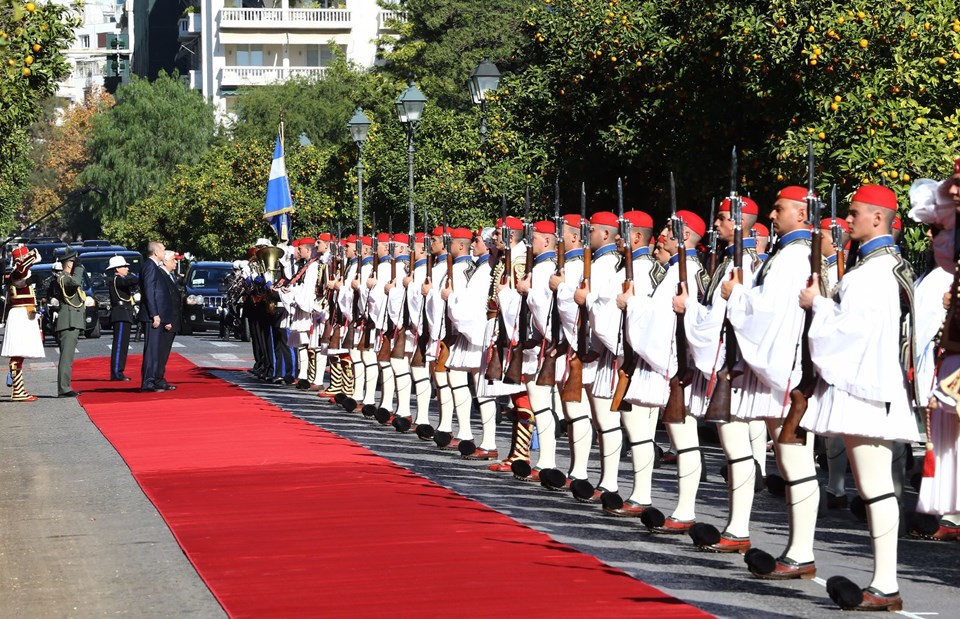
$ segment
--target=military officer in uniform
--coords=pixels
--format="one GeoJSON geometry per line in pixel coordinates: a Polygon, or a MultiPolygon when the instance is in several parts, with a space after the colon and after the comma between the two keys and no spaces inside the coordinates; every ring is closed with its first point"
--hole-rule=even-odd
{"type": "Polygon", "coordinates": [[[58,397],[77,397],[79,393],[71,389],[72,367],[76,348],[81,332],[85,326],[84,316],[86,295],[83,286],[84,267],[77,259],[78,255],[75,250],[68,249],[62,260],[63,272],[58,278],[55,294],[60,306],[55,328],[60,348],[58,371],[58,397]]]}
{"type": "Polygon", "coordinates": [[[122,256],[112,256],[109,261],[107,270],[114,272],[109,290],[111,306],[111,312],[110,317],[113,330],[113,338],[110,361],[110,375],[112,381],[127,381],[131,379],[124,375],[131,329],[136,320],[135,311],[135,294],[140,279],[137,275],[129,273],[129,265],[122,256]]]}

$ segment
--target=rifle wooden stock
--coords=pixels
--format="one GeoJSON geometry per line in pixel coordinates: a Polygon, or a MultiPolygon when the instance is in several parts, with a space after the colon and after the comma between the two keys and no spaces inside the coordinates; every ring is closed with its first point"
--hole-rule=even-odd
{"type": "MultiPolygon", "coordinates": [[[[808,399],[812,394],[817,380],[816,372],[811,358],[809,346],[809,332],[812,319],[812,311],[806,309],[801,341],[801,378],[798,384],[790,393],[790,407],[781,427],[777,442],[782,445],[801,445],[806,443],[806,431],[799,425],[807,409],[808,399]]],[[[811,279],[813,274],[820,274],[822,263],[821,245],[822,237],[818,226],[814,225],[812,230],[811,253],[810,259],[811,267],[811,279]]],[[[838,269],[840,257],[838,255],[838,269]]]]}
{"type": "Polygon", "coordinates": [[[670,379],[669,386],[669,395],[667,403],[664,408],[662,419],[664,423],[683,423],[686,415],[686,407],[683,380],[677,375],[670,379]]]}
{"type": "Polygon", "coordinates": [[[556,386],[557,348],[551,344],[544,352],[541,367],[536,379],[536,385],[541,386],[556,386]]]}
{"type": "MultiPolygon", "coordinates": [[[[637,356],[626,337],[626,329],[627,313],[625,309],[621,312],[620,335],[622,343],[624,362],[617,370],[617,381],[610,409],[624,412],[632,410],[632,404],[623,402],[638,363],[637,356]]],[[[621,290],[625,293],[630,291],[634,278],[632,247],[629,243],[629,239],[622,239],[620,249],[624,259],[625,279],[621,290]]]]}
{"type": "Polygon", "coordinates": [[[446,373],[448,370],[446,364],[449,358],[450,352],[449,348],[445,342],[441,341],[439,344],[439,348],[434,370],[438,373],[446,373]]]}
{"type": "Polygon", "coordinates": [[[503,381],[504,383],[513,385],[522,384],[523,348],[520,344],[512,346],[510,353],[510,357],[507,368],[504,374],[503,381]]]}
{"type": "Polygon", "coordinates": [[[503,369],[501,356],[499,347],[494,342],[489,351],[489,358],[484,377],[490,381],[498,381],[503,379],[503,369]]]}
{"type": "Polygon", "coordinates": [[[583,386],[582,378],[583,364],[575,352],[568,359],[568,375],[561,394],[561,402],[581,402],[582,398],[583,386]]]}
{"type": "Polygon", "coordinates": [[[396,326],[392,344],[392,352],[390,356],[391,359],[401,359],[405,357],[405,330],[399,326],[396,326]]]}
{"type": "Polygon", "coordinates": [[[381,337],[381,341],[380,348],[377,355],[377,361],[383,363],[389,362],[392,355],[392,337],[386,331],[381,337]]]}
{"type": "Polygon", "coordinates": [[[704,417],[705,421],[712,422],[727,422],[730,420],[732,401],[732,380],[730,371],[725,366],[717,373],[715,385],[704,417]]]}
{"type": "Polygon", "coordinates": [[[337,349],[342,348],[341,336],[342,328],[340,324],[336,324],[331,331],[329,340],[328,349],[337,349]]]}
{"type": "MultiPolygon", "coordinates": [[[[554,291],[551,306],[550,322],[551,328],[550,341],[544,352],[542,365],[536,380],[537,386],[553,386],[557,385],[556,376],[556,366],[560,355],[566,354],[567,347],[566,342],[561,340],[561,330],[559,310],[557,303],[557,293],[554,291]]],[[[565,248],[562,231],[562,225],[558,225],[557,252],[557,267],[555,275],[561,276],[565,262],[564,252],[565,248]]]]}

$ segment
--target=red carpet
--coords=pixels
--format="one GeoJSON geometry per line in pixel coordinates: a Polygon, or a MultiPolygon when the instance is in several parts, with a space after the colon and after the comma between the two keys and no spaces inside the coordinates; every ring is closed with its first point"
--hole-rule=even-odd
{"type": "MultiPolygon", "coordinates": [[[[358,445],[298,419],[235,386],[214,377],[176,355],[167,367],[167,379],[179,387],[174,393],[142,394],[125,384],[106,382],[106,359],[77,360],[73,382],[90,417],[125,460],[139,484],[162,515],[197,571],[232,617],[419,617],[455,614],[507,617],[517,614],[552,617],[616,616],[623,613],[668,617],[704,617],[705,613],[485,506],[453,492],[400,467],[358,445]]],[[[139,376],[139,357],[131,357],[127,375],[139,376]]]]}

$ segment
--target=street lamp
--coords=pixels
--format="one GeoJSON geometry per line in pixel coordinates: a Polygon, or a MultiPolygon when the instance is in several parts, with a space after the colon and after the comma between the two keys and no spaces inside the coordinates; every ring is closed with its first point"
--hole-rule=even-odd
{"type": "Polygon", "coordinates": [[[407,132],[408,150],[408,185],[409,207],[409,231],[412,235],[414,231],[414,135],[427,101],[425,96],[414,83],[411,83],[395,101],[395,107],[399,121],[405,126],[407,132]]]}
{"type": "Polygon", "coordinates": [[[501,75],[496,65],[484,59],[475,69],[471,70],[468,80],[468,85],[473,103],[481,106],[481,124],[480,129],[481,139],[481,143],[485,141],[486,131],[486,93],[490,90],[495,90],[498,86],[501,75]]]}
{"type": "Polygon", "coordinates": [[[362,189],[363,167],[362,159],[363,153],[363,149],[370,127],[372,123],[360,107],[357,107],[353,116],[350,120],[347,125],[353,140],[358,148],[358,161],[357,165],[358,183],[358,227],[357,237],[358,261],[360,257],[360,250],[361,242],[359,237],[362,236],[362,224],[363,202],[362,189]]]}

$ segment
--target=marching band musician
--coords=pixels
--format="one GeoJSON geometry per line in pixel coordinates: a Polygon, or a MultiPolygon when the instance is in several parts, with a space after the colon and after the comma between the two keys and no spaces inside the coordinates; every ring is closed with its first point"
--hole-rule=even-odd
{"type": "Polygon", "coordinates": [[[856,485],[866,507],[874,559],[873,576],[869,585],[862,590],[844,577],[827,585],[831,598],[843,608],[870,610],[900,610],[903,604],[897,584],[897,548],[900,511],[891,474],[893,441],[914,442],[919,439],[912,403],[914,392],[907,379],[913,372],[913,342],[912,275],[894,247],[890,229],[898,203],[893,191],[883,186],[863,185],[853,195],[847,215],[851,239],[860,243],[856,263],[844,274],[834,298],[821,296],[818,276],[800,294],[800,305],[814,313],[809,332],[810,356],[821,379],[815,392],[816,406],[809,407],[801,425],[807,430],[826,436],[843,435],[856,485]]]}
{"type": "Polygon", "coordinates": [[[9,366],[12,383],[11,400],[23,402],[37,401],[37,397],[26,391],[23,376],[24,358],[41,359],[45,357],[43,339],[34,286],[29,284],[30,274],[30,267],[41,259],[38,252],[21,245],[12,250],[13,270],[10,274],[6,292],[4,341],[0,355],[10,357],[9,366]]]}
{"type": "Polygon", "coordinates": [[[298,389],[308,389],[310,384],[307,380],[309,362],[308,349],[314,324],[314,304],[316,300],[316,290],[320,272],[316,250],[316,240],[311,237],[301,237],[292,242],[294,257],[299,265],[297,272],[284,283],[278,291],[280,300],[288,315],[289,333],[287,344],[292,350],[296,351],[298,368],[296,384],[298,389]]]}

